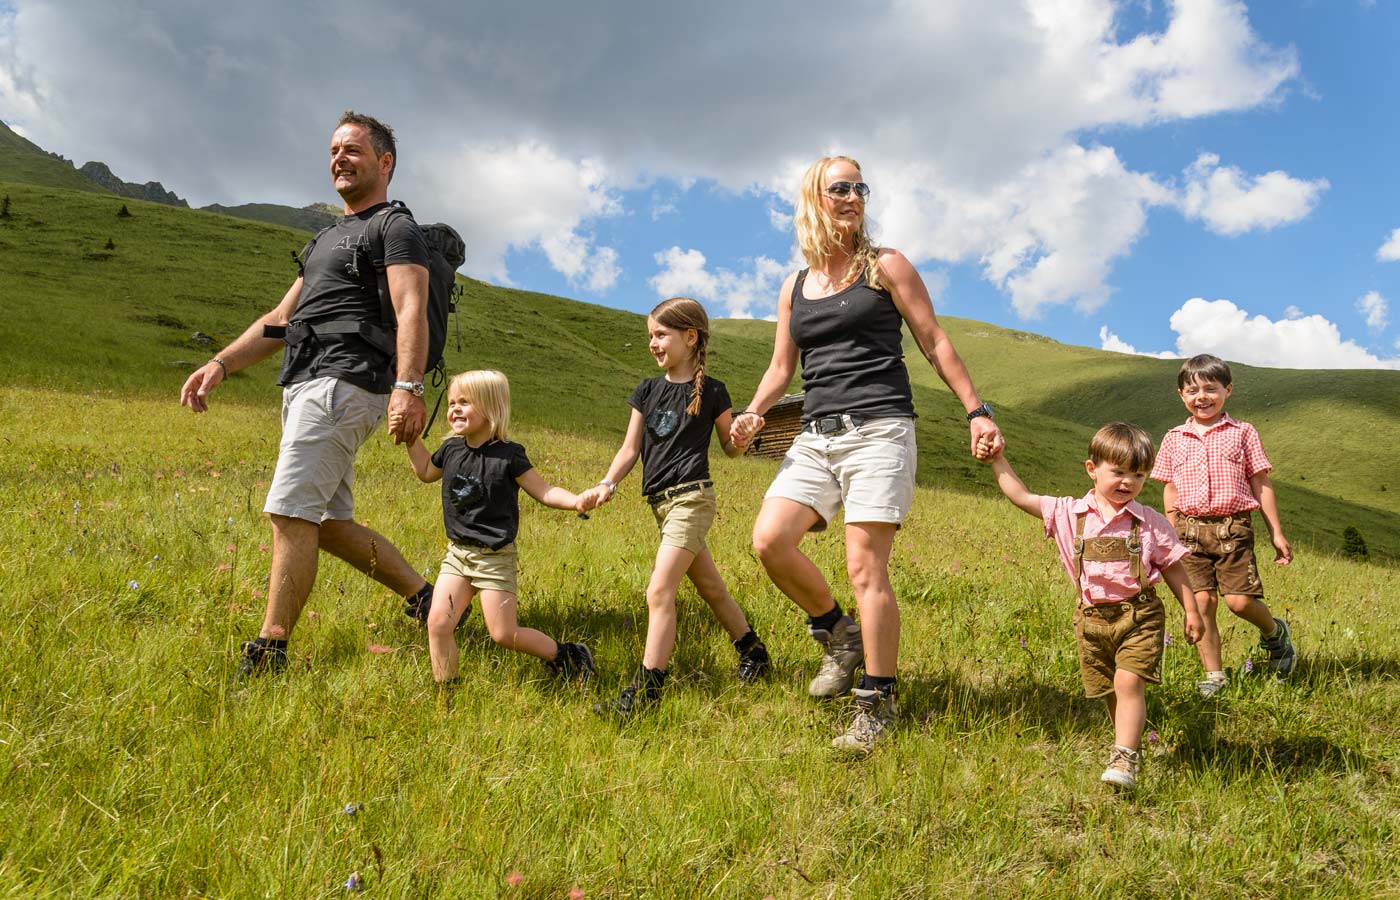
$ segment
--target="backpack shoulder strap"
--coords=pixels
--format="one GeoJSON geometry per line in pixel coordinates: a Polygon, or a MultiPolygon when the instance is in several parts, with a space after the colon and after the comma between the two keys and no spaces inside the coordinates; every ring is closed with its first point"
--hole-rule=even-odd
{"type": "Polygon", "coordinates": [[[299,277],[305,277],[305,266],[319,239],[335,227],[337,223],[332,223],[319,231],[307,242],[299,253],[294,253],[293,256],[298,268],[298,273],[299,277]]]}
{"type": "Polygon", "coordinates": [[[380,302],[380,324],[383,329],[392,333],[397,329],[397,321],[387,280],[385,260],[385,233],[392,217],[401,214],[413,217],[408,207],[400,201],[391,201],[388,205],[376,212],[371,218],[366,231],[369,247],[369,253],[380,302]]]}

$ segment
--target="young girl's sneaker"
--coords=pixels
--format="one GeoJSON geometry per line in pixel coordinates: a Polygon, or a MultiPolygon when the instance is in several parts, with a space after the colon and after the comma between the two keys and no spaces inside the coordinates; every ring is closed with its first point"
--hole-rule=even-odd
{"type": "Polygon", "coordinates": [[[1108,764],[1101,776],[1101,782],[1109,784],[1123,790],[1132,790],[1136,788],[1140,759],[1140,752],[1116,745],[1110,751],[1108,764]]]}
{"type": "Polygon", "coordinates": [[[739,681],[743,683],[751,683],[763,677],[771,668],[771,658],[765,645],[760,641],[741,654],[737,674],[739,681]]]}
{"type": "Polygon", "coordinates": [[[593,708],[595,713],[606,716],[615,716],[621,719],[627,719],[644,708],[654,704],[660,699],[661,691],[668,673],[664,670],[653,670],[640,667],[632,680],[615,699],[596,704],[593,708]]]}
{"type": "Polygon", "coordinates": [[[1297,661],[1297,653],[1292,641],[1289,627],[1285,620],[1275,618],[1276,628],[1274,636],[1261,639],[1260,646],[1269,654],[1269,668],[1280,675],[1288,675],[1294,668],[1297,661]]]}
{"type": "Polygon", "coordinates": [[[544,664],[556,677],[567,680],[577,676],[582,680],[586,680],[596,674],[597,670],[592,653],[586,645],[581,643],[559,643],[556,658],[544,664]]]}

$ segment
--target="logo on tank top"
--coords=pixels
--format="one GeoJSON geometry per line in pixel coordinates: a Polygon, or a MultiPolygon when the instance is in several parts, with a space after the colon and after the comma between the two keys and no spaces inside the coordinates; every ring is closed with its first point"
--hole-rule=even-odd
{"type": "Polygon", "coordinates": [[[647,417],[647,428],[657,439],[667,439],[675,433],[679,425],[680,414],[673,410],[656,410],[647,417]]]}
{"type": "Polygon", "coordinates": [[[458,473],[454,478],[449,490],[449,494],[452,504],[457,511],[464,512],[469,508],[478,505],[484,496],[484,485],[478,476],[458,473]]]}

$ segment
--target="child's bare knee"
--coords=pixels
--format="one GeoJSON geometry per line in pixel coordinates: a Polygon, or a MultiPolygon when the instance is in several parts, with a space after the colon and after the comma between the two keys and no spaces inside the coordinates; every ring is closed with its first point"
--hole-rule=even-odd
{"type": "Polygon", "coordinates": [[[1225,601],[1231,612],[1237,615],[1242,615],[1253,607],[1255,604],[1260,602],[1257,598],[1244,595],[1225,595],[1225,601]]]}
{"type": "Polygon", "coordinates": [[[676,596],[676,590],[667,587],[653,585],[648,587],[646,597],[649,610],[658,611],[664,611],[674,608],[676,596]]]}

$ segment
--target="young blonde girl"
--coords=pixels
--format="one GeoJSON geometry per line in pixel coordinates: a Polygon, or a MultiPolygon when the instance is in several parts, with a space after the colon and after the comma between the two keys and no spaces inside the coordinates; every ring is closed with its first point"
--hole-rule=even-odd
{"type": "Polygon", "coordinates": [[[509,384],[504,374],[490,369],[459,373],[449,383],[447,419],[452,433],[432,455],[416,437],[406,446],[414,473],[424,482],[442,481],[443,519],[450,542],[434,591],[427,627],[433,676],[439,684],[455,681],[460,661],[453,630],[470,610],[473,598],[479,597],[489,633],[498,645],[540,658],[555,675],[589,677],[597,671],[589,648],[581,643],[559,643],[542,632],[517,626],[517,551],[514,543],[519,523],[518,491],[522,489],[542,505],[557,509],[583,509],[579,496],[547,483],[530,462],[522,446],[507,439],[510,414],[509,384]]]}
{"type": "Polygon", "coordinates": [[[645,650],[639,672],[616,699],[599,705],[597,711],[625,717],[659,698],[677,638],[676,596],[682,576],[688,577],[732,640],[739,655],[738,677],[747,683],[760,677],[772,666],[767,650],[728,591],[705,541],[717,507],[707,462],[711,428],[718,435],[724,452],[733,458],[743,452],[730,441],[731,402],[724,384],[706,374],[709,322],[702,305],[690,298],[672,298],[658,305],[648,316],[649,350],[666,374],[642,381],[629,398],[632,411],[626,435],[603,480],[581,495],[581,506],[589,510],[612,499],[621,480],[643,459],[643,489],[658,524],[661,540],[647,592],[648,626],[645,650]]]}

